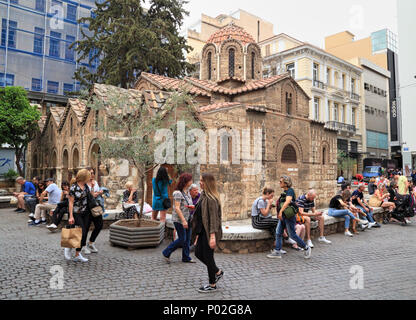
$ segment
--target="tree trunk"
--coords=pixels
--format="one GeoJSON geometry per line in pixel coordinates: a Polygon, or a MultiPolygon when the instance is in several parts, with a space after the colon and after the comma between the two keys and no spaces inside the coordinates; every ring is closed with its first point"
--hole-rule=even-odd
{"type": "Polygon", "coordinates": [[[21,167],[20,161],[23,153],[21,148],[15,148],[15,155],[16,159],[15,161],[19,176],[24,177],[24,173],[22,168],[21,167]]]}
{"type": "Polygon", "coordinates": [[[141,204],[140,208],[139,217],[143,217],[144,208],[145,198],[145,189],[144,191],[145,182],[144,182],[146,177],[145,175],[141,175],[140,177],[141,195],[141,204]]]}

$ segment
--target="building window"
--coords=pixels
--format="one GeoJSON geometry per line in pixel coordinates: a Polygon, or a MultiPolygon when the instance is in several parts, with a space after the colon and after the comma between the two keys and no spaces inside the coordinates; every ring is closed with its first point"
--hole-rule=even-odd
{"type": "Polygon", "coordinates": [[[232,47],[230,50],[229,48],[229,77],[234,77],[235,73],[235,51],[232,47]]]}
{"type": "Polygon", "coordinates": [[[369,84],[368,83],[364,83],[364,89],[368,91],[369,91],[369,84]]]}
{"type": "Polygon", "coordinates": [[[341,123],[345,123],[345,105],[342,105],[341,110],[341,123]]]}
{"type": "Polygon", "coordinates": [[[346,79],[346,75],[344,74],[342,74],[342,89],[345,90],[346,79]]]}
{"type": "Polygon", "coordinates": [[[266,56],[270,56],[271,53],[270,48],[270,44],[268,45],[266,45],[266,56]]]}
{"type": "Polygon", "coordinates": [[[286,112],[289,116],[292,112],[292,94],[287,92],[286,93],[286,112]]]}
{"type": "Polygon", "coordinates": [[[73,36],[68,35],[66,36],[66,40],[65,47],[66,45],[65,52],[65,59],[73,61],[74,59],[74,52],[73,48],[69,48],[71,44],[75,42],[75,37],[73,36]]]}
{"type": "Polygon", "coordinates": [[[40,79],[32,78],[32,91],[42,91],[42,80],[40,79]]]}
{"type": "Polygon", "coordinates": [[[53,57],[60,57],[60,43],[61,33],[51,31],[50,34],[50,42],[49,55],[53,57]]]}
{"type": "Polygon", "coordinates": [[[18,0],[10,0],[10,3],[17,4],[18,4],[18,0]]]}
{"type": "Polygon", "coordinates": [[[327,68],[326,76],[327,78],[327,85],[331,85],[331,69],[329,68],[327,68]]]}
{"type": "Polygon", "coordinates": [[[0,73],[0,87],[10,86],[14,86],[14,74],[8,74],[0,73]]]}
{"type": "Polygon", "coordinates": [[[292,78],[295,78],[295,63],[289,63],[291,64],[287,64],[286,67],[286,71],[289,72],[292,78]]]}
{"type": "Polygon", "coordinates": [[[70,135],[72,138],[73,134],[73,119],[71,116],[70,123],[70,135]]]}
{"type": "Polygon", "coordinates": [[[318,121],[319,121],[320,117],[319,118],[320,99],[318,98],[314,98],[314,119],[318,121]]]}
{"type": "Polygon", "coordinates": [[[317,63],[313,63],[313,80],[315,81],[319,81],[319,65],[317,63]]]}
{"type": "Polygon", "coordinates": [[[63,92],[64,90],[64,95],[66,95],[66,94],[74,91],[74,85],[72,84],[64,83],[63,92]]]}
{"type": "Polygon", "coordinates": [[[251,78],[254,79],[255,77],[255,54],[256,53],[252,52],[251,57],[251,78]]]}
{"type": "Polygon", "coordinates": [[[338,104],[336,103],[334,103],[333,116],[333,121],[338,122],[339,122],[338,113],[338,104]]]}
{"type": "Polygon", "coordinates": [[[351,81],[351,93],[355,93],[355,79],[352,78],[351,81]]]}
{"type": "MultiPolygon", "coordinates": [[[[9,23],[8,28],[9,26],[8,35],[8,44],[7,44],[9,48],[16,48],[16,36],[17,22],[15,21],[9,20],[9,23]]],[[[2,19],[2,27],[1,44],[2,46],[6,46],[7,28],[7,21],[6,19],[2,19]]]]}
{"type": "Polygon", "coordinates": [[[329,101],[327,101],[327,112],[326,110],[327,116],[327,121],[330,121],[331,119],[331,108],[330,110],[331,106],[331,102],[329,101]]]}
{"type": "Polygon", "coordinates": [[[356,126],[356,108],[352,108],[352,125],[356,126]]]}
{"type": "Polygon", "coordinates": [[[36,0],[35,9],[38,11],[45,12],[45,0],[36,0]]]}
{"type": "Polygon", "coordinates": [[[322,152],[322,164],[325,165],[326,165],[327,152],[326,147],[323,147],[322,152]]]}
{"type": "Polygon", "coordinates": [[[209,51],[207,59],[208,73],[208,80],[211,80],[212,78],[212,53],[210,52],[209,51]]]}
{"type": "Polygon", "coordinates": [[[44,29],[36,27],[35,28],[34,33],[35,31],[34,38],[34,47],[33,51],[34,53],[43,54],[44,42],[44,29]]]}
{"type": "Polygon", "coordinates": [[[48,81],[47,84],[47,92],[53,94],[58,94],[59,88],[59,82],[52,81],[48,81]]]}
{"type": "Polygon", "coordinates": [[[77,11],[77,7],[73,5],[68,4],[67,7],[67,19],[69,20],[76,21],[77,11]]]}
{"type": "Polygon", "coordinates": [[[291,145],[287,145],[283,150],[281,158],[281,162],[284,163],[297,163],[297,157],[296,152],[293,146],[291,145]]]}

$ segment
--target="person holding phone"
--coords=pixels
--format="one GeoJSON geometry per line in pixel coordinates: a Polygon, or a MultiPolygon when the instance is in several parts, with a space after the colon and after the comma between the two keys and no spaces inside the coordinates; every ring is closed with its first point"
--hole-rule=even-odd
{"type": "Polygon", "coordinates": [[[190,254],[191,227],[190,222],[191,220],[190,209],[194,209],[191,197],[188,193],[189,189],[192,184],[192,175],[184,172],[179,178],[176,190],[173,194],[174,203],[173,205],[172,218],[178,237],[178,239],[172,242],[162,253],[167,263],[170,263],[170,256],[178,248],[182,247],[182,262],[187,263],[194,263],[195,261],[191,259],[190,254]]]}

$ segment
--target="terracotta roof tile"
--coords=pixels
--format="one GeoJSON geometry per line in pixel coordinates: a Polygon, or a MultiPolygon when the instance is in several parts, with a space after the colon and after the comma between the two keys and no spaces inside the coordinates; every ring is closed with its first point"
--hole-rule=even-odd
{"type": "Polygon", "coordinates": [[[201,112],[202,113],[211,111],[221,109],[232,107],[240,106],[242,104],[239,102],[221,102],[219,103],[213,104],[205,106],[199,108],[199,112],[201,112]]]}
{"type": "Polygon", "coordinates": [[[242,28],[233,24],[234,23],[231,23],[217,31],[211,35],[207,41],[207,43],[213,43],[217,45],[219,45],[224,41],[230,39],[232,39],[240,41],[245,45],[249,43],[256,43],[256,42],[253,37],[242,28]]]}

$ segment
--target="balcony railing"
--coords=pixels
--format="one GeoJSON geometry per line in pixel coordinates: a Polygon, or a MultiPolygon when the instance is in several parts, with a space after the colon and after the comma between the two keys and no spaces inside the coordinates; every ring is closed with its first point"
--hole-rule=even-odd
{"type": "Polygon", "coordinates": [[[351,99],[358,101],[360,100],[360,96],[358,94],[351,92],[350,95],[351,99]]]}
{"type": "Polygon", "coordinates": [[[326,127],[332,129],[340,131],[347,132],[353,134],[355,134],[357,130],[356,127],[356,126],[339,122],[334,121],[330,121],[326,123],[326,127]]]}
{"type": "Polygon", "coordinates": [[[321,89],[324,90],[326,89],[326,84],[325,84],[322,82],[318,80],[313,80],[313,86],[321,89]]]}

